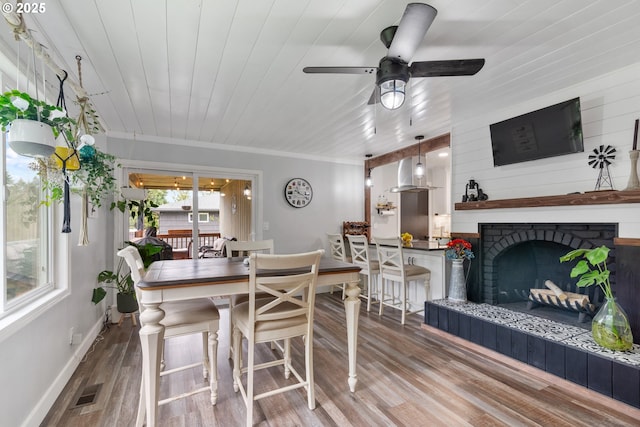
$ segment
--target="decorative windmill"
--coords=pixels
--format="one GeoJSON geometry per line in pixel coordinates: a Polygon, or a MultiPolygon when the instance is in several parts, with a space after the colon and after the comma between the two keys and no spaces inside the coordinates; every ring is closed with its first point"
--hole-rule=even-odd
{"type": "Polygon", "coordinates": [[[596,191],[605,189],[609,189],[613,190],[613,187],[609,170],[609,166],[615,157],[616,149],[611,146],[605,146],[601,145],[592,151],[595,154],[590,154],[588,164],[594,168],[599,168],[599,173],[595,188],[596,191]]]}

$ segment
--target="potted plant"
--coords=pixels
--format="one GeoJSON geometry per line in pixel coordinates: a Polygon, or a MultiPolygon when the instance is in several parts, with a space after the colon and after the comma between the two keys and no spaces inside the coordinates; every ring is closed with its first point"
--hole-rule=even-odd
{"type": "Polygon", "coordinates": [[[105,288],[117,289],[117,308],[120,313],[131,313],[137,311],[138,307],[137,301],[135,295],[135,286],[131,274],[124,269],[125,261],[121,258],[115,271],[105,270],[99,273],[97,279],[99,284],[105,284],[94,288],[92,296],[92,303],[97,304],[103,300],[107,292],[105,288]]]}
{"type": "Polygon", "coordinates": [[[463,266],[465,258],[470,260],[474,258],[474,254],[471,249],[472,247],[471,243],[463,239],[455,239],[448,242],[445,253],[446,259],[452,260],[452,264],[448,296],[448,299],[455,302],[467,302],[466,281],[466,277],[463,266]]]}
{"type": "MultiPolygon", "coordinates": [[[[107,292],[105,288],[117,289],[117,308],[120,313],[131,313],[137,311],[138,306],[135,294],[135,285],[130,273],[125,267],[125,260],[120,257],[117,267],[115,271],[108,270],[104,270],[99,273],[97,277],[98,284],[104,284],[93,289],[92,298],[92,303],[97,304],[103,300],[107,292]]],[[[153,260],[154,255],[160,252],[163,248],[152,244],[138,245],[132,242],[124,242],[137,248],[143,260],[146,269],[153,260]]]]}
{"type": "Polygon", "coordinates": [[[34,157],[49,157],[55,150],[55,140],[61,132],[67,138],[72,137],[76,125],[76,121],[67,116],[65,111],[60,108],[32,98],[29,94],[16,90],[11,90],[0,95],[0,123],[3,132],[8,131],[7,139],[13,150],[22,155],[34,157]]]}
{"type": "Polygon", "coordinates": [[[603,347],[613,350],[625,351],[631,349],[633,345],[633,337],[627,315],[617,302],[611,288],[610,273],[606,263],[610,249],[604,245],[591,249],[575,249],[560,257],[560,262],[570,261],[582,257],[573,268],[570,274],[572,278],[579,277],[576,287],[587,287],[593,285],[598,285],[604,294],[605,300],[592,320],[592,335],[595,341],[603,347]]]}

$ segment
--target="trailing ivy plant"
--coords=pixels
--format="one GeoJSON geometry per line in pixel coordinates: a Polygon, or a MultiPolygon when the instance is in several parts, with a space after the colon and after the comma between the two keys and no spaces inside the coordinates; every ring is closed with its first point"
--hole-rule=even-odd
{"type": "Polygon", "coordinates": [[[131,219],[135,222],[140,217],[146,221],[146,225],[150,227],[157,227],[157,220],[156,216],[152,210],[152,208],[157,208],[158,204],[153,201],[148,199],[140,201],[136,200],[130,200],[122,199],[111,203],[110,210],[117,208],[120,212],[124,213],[127,208],[129,209],[131,219]]]}

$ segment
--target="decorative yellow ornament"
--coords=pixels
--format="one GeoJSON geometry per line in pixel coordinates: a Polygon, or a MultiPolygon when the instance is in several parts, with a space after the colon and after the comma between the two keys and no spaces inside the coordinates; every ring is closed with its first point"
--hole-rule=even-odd
{"type": "Polygon", "coordinates": [[[56,146],[54,154],[50,157],[55,161],[56,166],[62,170],[63,164],[66,160],[66,170],[71,171],[80,170],[80,160],[78,154],[76,150],[68,147],[60,146],[56,146]]]}

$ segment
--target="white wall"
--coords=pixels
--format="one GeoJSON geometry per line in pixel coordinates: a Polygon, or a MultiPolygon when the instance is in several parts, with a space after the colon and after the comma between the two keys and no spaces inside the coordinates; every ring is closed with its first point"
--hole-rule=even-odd
{"type": "MultiPolygon", "coordinates": [[[[452,202],[460,202],[466,183],[473,177],[491,200],[565,194],[573,192],[593,191],[598,177],[598,171],[587,165],[588,155],[599,145],[611,145],[617,149],[616,158],[610,169],[614,189],[619,190],[626,188],[629,179],[630,167],[628,152],[632,147],[635,119],[640,117],[640,63],[592,80],[569,87],[562,91],[527,100],[517,105],[505,105],[501,110],[464,112],[464,116],[454,115],[451,143],[452,149],[452,202]],[[575,97],[580,97],[581,103],[585,152],[498,167],[493,166],[489,125],[496,122],[554,104],[575,97]]],[[[487,222],[620,222],[619,235],[623,237],[640,237],[640,224],[639,205],[635,204],[611,205],[584,206],[452,211],[452,232],[478,232],[478,223],[487,222]]]]}
{"type": "Polygon", "coordinates": [[[70,267],[68,277],[63,280],[69,284],[69,293],[56,303],[45,309],[11,334],[3,334],[0,345],[0,426],[38,426],[45,416],[92,343],[102,324],[106,303],[95,306],[91,303],[92,290],[96,284],[97,273],[110,266],[112,247],[106,247],[107,237],[113,233],[111,216],[107,208],[100,209],[96,218],[88,221],[90,245],[82,247],[77,246],[80,224],[80,197],[72,194],[72,234],[62,236],[59,214],[55,227],[57,238],[66,241],[69,250],[57,250],[55,256],[62,260],[68,258],[70,267]],[[72,327],[83,336],[82,344],[69,345],[69,331],[72,327]]]}
{"type": "Polygon", "coordinates": [[[363,164],[341,164],[320,160],[296,158],[256,153],[248,153],[197,147],[191,147],[138,140],[134,141],[115,138],[109,138],[109,148],[111,153],[122,159],[134,161],[161,162],[170,165],[177,164],[254,171],[262,171],[262,195],[258,194],[254,188],[254,199],[261,197],[263,224],[257,224],[258,229],[268,222],[268,230],[262,230],[262,239],[275,239],[275,251],[281,253],[287,253],[312,250],[320,248],[328,249],[325,233],[336,233],[341,231],[343,221],[362,221],[364,217],[364,197],[363,164]],[[288,180],[296,177],[306,178],[313,187],[313,199],[306,208],[293,208],[284,199],[284,186],[288,180]]]}

